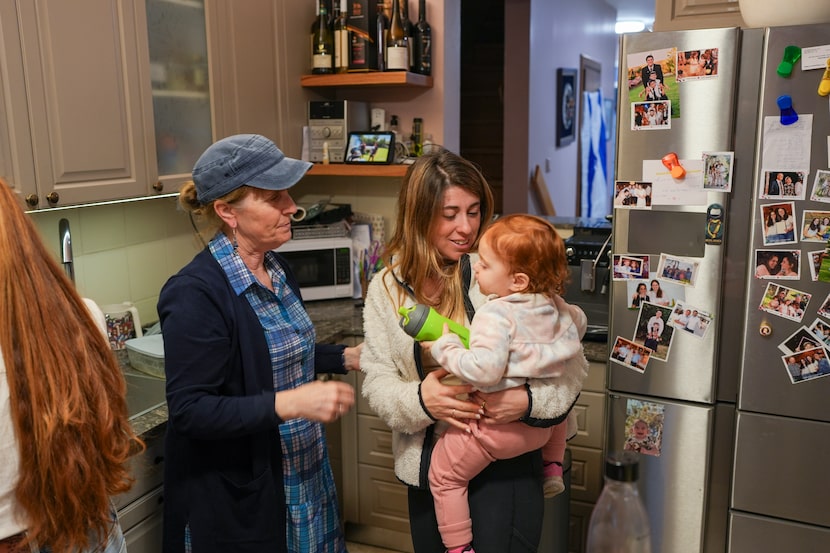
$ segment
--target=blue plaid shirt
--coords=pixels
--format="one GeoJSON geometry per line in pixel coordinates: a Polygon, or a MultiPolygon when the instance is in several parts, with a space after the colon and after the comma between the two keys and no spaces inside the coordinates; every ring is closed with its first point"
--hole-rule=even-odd
{"type": "MultiPolygon", "coordinates": [[[[299,298],[287,284],[286,275],[273,252],[266,252],[264,262],[265,267],[272,280],[273,292],[258,282],[239,256],[235,254],[231,242],[223,233],[219,233],[209,244],[210,251],[227,275],[234,290],[248,301],[262,325],[271,358],[275,390],[280,391],[292,389],[315,380],[314,359],[316,336],[312,323],[299,298]]],[[[340,527],[334,480],[328,459],[323,424],[302,419],[292,419],[279,426],[282,446],[287,516],[288,549],[292,553],[346,553],[345,541],[340,527]]]]}

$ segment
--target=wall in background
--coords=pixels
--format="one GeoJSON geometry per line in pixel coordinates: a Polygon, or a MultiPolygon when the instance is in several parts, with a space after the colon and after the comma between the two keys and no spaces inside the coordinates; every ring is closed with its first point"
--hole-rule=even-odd
{"type": "Polygon", "coordinates": [[[602,65],[603,98],[615,99],[615,88],[618,38],[614,31],[617,11],[602,0],[586,0],[562,3],[545,0],[505,0],[505,90],[504,145],[504,213],[538,211],[530,193],[530,178],[537,164],[543,169],[549,191],[558,216],[573,216],[576,207],[577,157],[579,130],[575,141],[561,148],[556,148],[556,68],[579,68],[580,53],[592,58],[602,65]]]}
{"type": "Polygon", "coordinates": [[[55,258],[60,262],[59,235],[59,221],[63,218],[69,219],[74,256],[76,285],[81,295],[92,299],[100,305],[130,301],[138,307],[141,324],[145,326],[158,320],[156,308],[159,293],[166,280],[192,259],[202,246],[190,223],[188,215],[176,209],[176,199],[167,197],[125,203],[91,206],[60,210],[44,210],[30,215],[55,258]]]}

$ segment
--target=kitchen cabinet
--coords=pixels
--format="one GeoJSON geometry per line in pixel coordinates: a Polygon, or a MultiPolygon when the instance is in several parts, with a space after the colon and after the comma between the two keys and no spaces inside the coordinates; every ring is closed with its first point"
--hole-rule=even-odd
{"type": "Polygon", "coordinates": [[[728,27],[740,27],[744,25],[737,0],[664,0],[655,3],[655,12],[654,31],[661,31],[711,28],[728,27]]]}
{"type": "Polygon", "coordinates": [[[146,445],[145,451],[131,460],[131,472],[135,480],[133,486],[128,492],[114,498],[114,501],[130,553],[158,553],[162,548],[163,493],[164,439],[166,424],[162,424],[142,435],[146,445]]]}
{"type": "Polygon", "coordinates": [[[584,553],[586,544],[588,524],[593,507],[601,491],[603,483],[603,448],[605,441],[605,424],[606,394],[605,390],[606,376],[606,364],[590,360],[588,376],[583,385],[583,389],[574,408],[577,418],[578,434],[567,443],[572,455],[570,499],[569,553],[584,553]]]}
{"type": "Polygon", "coordinates": [[[189,179],[193,162],[214,139],[238,133],[259,133],[273,139],[289,155],[299,158],[305,98],[297,83],[305,68],[289,45],[307,40],[307,32],[295,23],[305,15],[301,3],[266,0],[81,0],[54,3],[47,0],[0,0],[0,149],[0,172],[31,209],[59,207],[177,192],[179,183],[189,179]]]}
{"type": "Polygon", "coordinates": [[[407,495],[407,487],[398,480],[393,470],[392,432],[371,409],[362,394],[363,373],[350,373],[347,378],[356,387],[356,408],[341,420],[343,483],[342,487],[344,524],[347,540],[409,553],[413,552],[410,534],[407,495]]]}
{"type": "Polygon", "coordinates": [[[46,0],[0,0],[0,74],[3,84],[0,100],[0,171],[30,209],[50,207],[144,195],[148,181],[144,87],[141,79],[139,42],[145,30],[140,26],[142,2],[131,0],[76,0],[72,2],[50,2],[46,0]]]}
{"type": "Polygon", "coordinates": [[[159,179],[159,187],[173,190],[173,186],[164,186],[171,181],[189,180],[192,168],[199,156],[212,142],[212,129],[207,40],[206,7],[203,0],[146,0],[147,48],[149,52],[149,79],[151,87],[156,168],[159,179]]]}

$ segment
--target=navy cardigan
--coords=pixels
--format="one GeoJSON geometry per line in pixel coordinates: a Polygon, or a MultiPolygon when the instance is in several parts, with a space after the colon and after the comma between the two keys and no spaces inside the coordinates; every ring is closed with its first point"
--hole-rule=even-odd
{"type": "MultiPolygon", "coordinates": [[[[245,298],[236,294],[220,265],[206,248],[163,286],[158,305],[165,346],[166,393],[169,415],[165,445],[164,504],[164,553],[184,552],[185,528],[189,524],[194,553],[286,551],[285,504],[280,441],[271,363],[263,330],[253,310],[245,298]]],[[[343,345],[317,345],[315,361],[315,372],[345,372],[342,363],[343,345]]],[[[297,283],[286,263],[278,256],[292,288],[300,296],[297,283]]]]}

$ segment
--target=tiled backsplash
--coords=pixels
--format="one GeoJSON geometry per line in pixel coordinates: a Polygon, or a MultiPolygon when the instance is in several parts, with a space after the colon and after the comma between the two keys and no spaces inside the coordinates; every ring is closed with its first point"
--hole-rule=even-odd
{"type": "Polygon", "coordinates": [[[63,210],[47,210],[30,214],[47,246],[60,262],[59,235],[59,222],[63,217],[69,220],[72,240],[76,285],[82,296],[91,298],[100,305],[132,301],[138,309],[142,326],[158,321],[156,306],[160,290],[166,280],[192,259],[204,247],[194,231],[187,214],[177,209],[176,198],[166,197],[132,202],[81,207],[63,210]]]}

